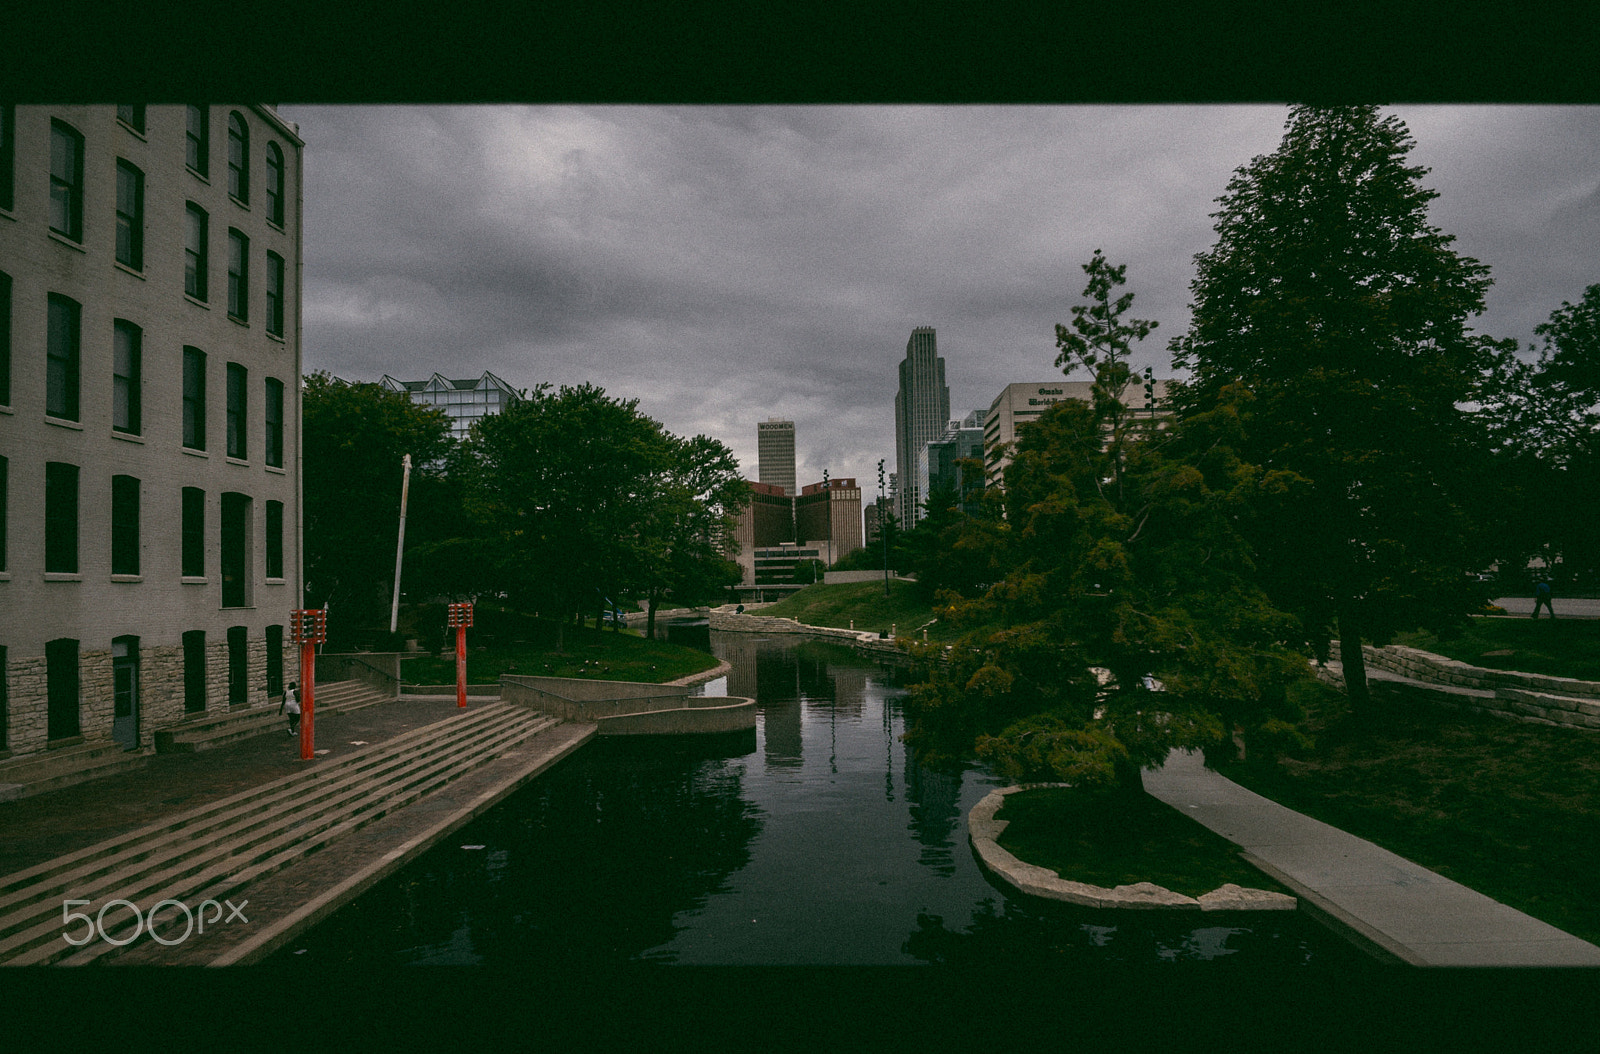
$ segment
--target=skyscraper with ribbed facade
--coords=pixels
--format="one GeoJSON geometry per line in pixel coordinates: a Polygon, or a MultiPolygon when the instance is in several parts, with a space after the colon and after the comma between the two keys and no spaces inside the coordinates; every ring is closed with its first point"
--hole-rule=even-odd
{"type": "Polygon", "coordinates": [[[905,358],[899,363],[899,387],[895,401],[896,460],[899,482],[895,514],[903,525],[914,523],[917,506],[923,499],[917,488],[916,456],[925,444],[942,436],[949,422],[949,390],[945,382],[945,362],[938,354],[934,326],[914,328],[908,341],[905,358]]]}
{"type": "Polygon", "coordinates": [[[795,426],[793,421],[770,418],[766,421],[758,423],[758,482],[782,487],[785,494],[791,497],[796,495],[797,479],[795,445],[795,426]]]}

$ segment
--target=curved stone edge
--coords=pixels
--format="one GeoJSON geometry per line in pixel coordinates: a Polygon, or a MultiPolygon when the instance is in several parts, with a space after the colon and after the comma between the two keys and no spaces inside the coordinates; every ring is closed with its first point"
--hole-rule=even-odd
{"type": "Polygon", "coordinates": [[[1227,884],[1196,899],[1148,882],[1120,886],[1110,889],[1064,879],[1049,869],[1023,862],[998,845],[998,838],[1010,822],[995,819],[1007,795],[1031,788],[1012,786],[991,791],[968,814],[969,838],[982,864],[1001,879],[1026,894],[1086,907],[1218,911],[1296,910],[1296,898],[1273,892],[1227,884]]]}

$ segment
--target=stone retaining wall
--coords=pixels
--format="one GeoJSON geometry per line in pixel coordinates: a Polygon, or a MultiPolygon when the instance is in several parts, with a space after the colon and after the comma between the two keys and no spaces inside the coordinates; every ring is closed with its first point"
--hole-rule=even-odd
{"type": "Polygon", "coordinates": [[[826,627],[809,626],[790,618],[744,614],[722,609],[713,609],[709,616],[710,629],[718,631],[800,635],[816,639],[831,640],[854,647],[863,652],[888,655],[904,655],[893,637],[882,638],[876,633],[826,627]]]}
{"type": "Polygon", "coordinates": [[[689,696],[685,686],[503,675],[500,684],[502,700],[533,707],[571,721],[597,724],[599,735],[688,734],[754,729],[758,713],[753,698],[689,696]]]}
{"type": "MultiPolygon", "coordinates": [[[[1401,690],[1412,687],[1426,692],[1428,700],[1446,706],[1490,713],[1524,722],[1600,730],[1600,683],[1524,672],[1487,669],[1417,649],[1396,645],[1380,648],[1364,644],[1363,655],[1369,671],[1380,671],[1371,681],[1376,689],[1401,690]],[[1383,680],[1382,673],[1392,674],[1418,684],[1383,680]]],[[[1330,641],[1330,659],[1340,659],[1339,643],[1330,641]]],[[[1323,679],[1342,687],[1322,670],[1323,679]]]]}

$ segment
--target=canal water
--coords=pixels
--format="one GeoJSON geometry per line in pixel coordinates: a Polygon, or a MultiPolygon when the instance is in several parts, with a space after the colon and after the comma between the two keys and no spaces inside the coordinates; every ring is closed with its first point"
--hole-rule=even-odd
{"type": "Polygon", "coordinates": [[[997,883],[978,865],[967,840],[966,813],[1000,781],[977,767],[954,772],[923,768],[902,742],[902,670],[835,644],[717,633],[710,645],[734,670],[704,693],[755,697],[761,714],[755,731],[711,737],[598,739],[274,955],[276,962],[574,967],[639,963],[746,965],[960,964],[1002,965],[1204,961],[1346,969],[1369,962],[1348,944],[1297,913],[1233,914],[1094,911],[1029,898],[997,883]]]}

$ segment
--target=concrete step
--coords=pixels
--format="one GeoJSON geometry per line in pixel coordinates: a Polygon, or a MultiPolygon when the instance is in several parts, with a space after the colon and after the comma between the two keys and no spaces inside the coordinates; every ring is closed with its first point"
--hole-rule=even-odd
{"type": "Polygon", "coordinates": [[[352,780],[380,778],[408,760],[452,749],[507,719],[486,707],[466,718],[434,723],[305,772],[293,774],[172,817],[168,819],[42,863],[0,879],[0,915],[34,895],[51,892],[54,886],[90,880],[105,872],[149,856],[170,840],[199,840],[246,817],[269,812],[289,800],[309,804],[335,794],[352,780]]]}
{"type": "MultiPolygon", "coordinates": [[[[178,899],[187,904],[202,904],[207,900],[224,900],[254,882],[348,834],[411,804],[493,758],[561,721],[551,718],[535,729],[506,737],[470,765],[435,766],[396,790],[390,788],[370,796],[370,808],[365,804],[318,817],[314,825],[294,828],[249,845],[248,852],[237,852],[200,872],[190,871],[171,879],[152,880],[138,896],[125,897],[146,913],[165,899],[178,899]]],[[[20,955],[15,964],[44,963],[85,964],[116,953],[120,946],[101,941],[70,952],[51,952],[47,941],[41,958],[20,955]]],[[[163,920],[162,935],[176,937],[182,934],[181,912],[163,920]]],[[[113,935],[115,940],[134,935],[132,915],[113,935]]]]}
{"type": "MultiPolygon", "coordinates": [[[[155,749],[160,753],[182,753],[209,749],[287,727],[287,717],[279,711],[280,704],[268,703],[246,709],[223,712],[206,712],[192,715],[154,730],[155,749]]],[[[385,701],[386,697],[359,681],[352,680],[316,687],[315,712],[321,714],[353,710],[385,701]]]]}
{"type": "Polygon", "coordinates": [[[229,881],[245,873],[257,877],[326,843],[332,832],[352,831],[496,756],[503,749],[558,723],[517,706],[482,710],[471,720],[446,720],[413,732],[346,760],[344,765],[298,774],[105,843],[38,866],[5,879],[4,913],[0,918],[0,962],[50,962],[75,950],[61,940],[63,899],[99,901],[102,895],[133,901],[144,911],[164,899],[192,894],[198,886],[229,881]]]}
{"type": "Polygon", "coordinates": [[[128,749],[118,741],[98,740],[76,746],[60,748],[38,755],[31,755],[0,764],[0,801],[13,800],[140,768],[149,763],[152,752],[128,749]]]}
{"type": "MultiPolygon", "coordinates": [[[[471,754],[439,760],[408,774],[404,780],[358,792],[337,808],[324,809],[296,821],[293,812],[280,817],[272,827],[213,849],[202,863],[188,862],[144,878],[136,892],[115,886],[117,894],[137,905],[142,915],[164,900],[175,899],[197,906],[207,900],[221,901],[247,885],[355,830],[412,803],[497,756],[501,752],[559,722],[550,719],[535,727],[526,727],[478,745],[471,754]]],[[[65,965],[82,965],[116,953],[120,945],[97,941],[76,950],[52,947],[47,934],[60,932],[58,918],[46,923],[47,937],[36,953],[19,955],[11,962],[20,965],[60,962],[65,965]]],[[[130,912],[125,923],[112,931],[113,940],[137,935],[130,912]]],[[[174,912],[173,918],[163,920],[163,933],[182,934],[181,912],[174,912]]]]}

